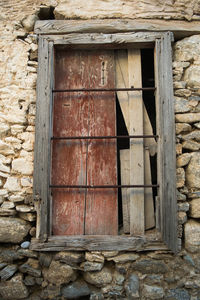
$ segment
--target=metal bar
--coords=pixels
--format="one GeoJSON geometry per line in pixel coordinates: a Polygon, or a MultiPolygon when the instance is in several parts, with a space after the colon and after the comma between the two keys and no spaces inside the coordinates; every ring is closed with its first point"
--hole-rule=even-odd
{"type": "Polygon", "coordinates": [[[79,139],[77,140],[82,139],[122,139],[139,138],[156,138],[157,140],[158,136],[159,135],[130,135],[128,136],[78,136],[74,137],[76,136],[68,137],[51,137],[51,140],[70,140],[79,139]]]}
{"type": "Polygon", "coordinates": [[[152,90],[155,91],[156,89],[155,87],[151,87],[137,88],[132,87],[130,88],[109,88],[99,89],[91,88],[87,89],[83,88],[77,89],[53,89],[52,91],[53,93],[66,92],[109,92],[126,91],[142,91],[140,90],[148,91],[152,90]]]}
{"type": "Polygon", "coordinates": [[[50,185],[50,188],[148,188],[157,187],[155,188],[159,187],[159,185],[153,184],[151,185],[50,185]]]}

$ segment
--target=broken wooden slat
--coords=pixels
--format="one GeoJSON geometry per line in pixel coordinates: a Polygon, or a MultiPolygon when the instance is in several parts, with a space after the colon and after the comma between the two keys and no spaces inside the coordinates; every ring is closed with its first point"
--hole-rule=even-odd
{"type": "MultiPolygon", "coordinates": [[[[154,227],[155,225],[154,209],[153,196],[152,188],[145,188],[144,191],[145,203],[144,207],[145,215],[145,228],[146,230],[154,227]]],[[[151,172],[150,155],[148,147],[147,149],[146,147],[144,151],[145,159],[145,177],[144,179],[145,185],[151,185],[152,183],[151,172]]]]}
{"type": "MultiPolygon", "coordinates": [[[[128,61],[127,50],[120,50],[116,51],[116,87],[119,88],[129,88],[128,75],[128,61]]],[[[127,129],[130,135],[129,124],[129,96],[128,92],[122,92],[118,91],[117,94],[119,102],[127,129]]],[[[143,107],[144,115],[144,134],[147,135],[153,135],[153,131],[149,117],[145,106],[143,107]]],[[[149,148],[151,156],[154,156],[157,151],[157,144],[154,138],[146,138],[148,139],[144,139],[144,145],[149,148]]]]}
{"type": "MultiPolygon", "coordinates": [[[[144,188],[130,188],[130,235],[144,235],[144,188]]],[[[139,139],[130,139],[130,184],[132,185],[137,184],[144,185],[144,147],[143,138],[139,139]]],[[[142,135],[144,131],[143,130],[143,100],[141,91],[129,93],[129,98],[130,130],[130,135],[142,135]]],[[[129,86],[133,86],[136,88],[142,86],[141,63],[141,55],[139,49],[128,50],[128,62],[129,82],[129,86]]]]}
{"type": "MultiPolygon", "coordinates": [[[[130,87],[128,83],[128,58],[126,50],[117,50],[116,53],[116,86],[120,88],[122,87],[125,88],[130,87]]],[[[130,189],[122,189],[122,198],[123,218],[124,232],[126,233],[130,232],[130,189]]],[[[130,184],[130,175],[126,173],[130,171],[130,167],[129,150],[120,150],[121,175],[121,180],[122,184],[130,184]]],[[[129,134],[130,134],[129,123],[129,94],[127,93],[118,91],[117,94],[119,102],[129,134]]],[[[154,224],[153,196],[151,198],[151,206],[150,203],[150,194],[149,190],[145,196],[145,205],[148,201],[146,212],[149,215],[145,218],[151,219],[152,215],[152,220],[147,223],[154,224]]],[[[149,135],[153,135],[153,131],[148,114],[144,105],[143,109],[144,111],[144,134],[149,135]]],[[[154,138],[144,139],[144,146],[150,148],[150,154],[153,155],[155,154],[157,148],[157,144],[154,138]]],[[[150,160],[144,158],[145,170],[150,170],[150,160]]],[[[149,181],[144,184],[153,184],[149,181]]],[[[150,228],[148,224],[145,228],[146,229],[150,228]]]]}
{"type": "MultiPolygon", "coordinates": [[[[122,188],[121,191],[122,197],[122,201],[123,221],[123,229],[124,233],[130,233],[130,193],[129,188],[122,188]]],[[[124,150],[120,150],[120,157],[121,177],[121,184],[124,185],[129,185],[130,183],[130,164],[129,149],[122,149],[124,150]]]]}

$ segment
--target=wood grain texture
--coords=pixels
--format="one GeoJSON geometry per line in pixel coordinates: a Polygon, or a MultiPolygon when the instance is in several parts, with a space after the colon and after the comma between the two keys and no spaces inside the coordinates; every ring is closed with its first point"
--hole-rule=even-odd
{"type": "MultiPolygon", "coordinates": [[[[129,83],[128,62],[128,54],[127,50],[117,50],[116,53],[116,87],[121,88],[121,87],[126,88],[130,87],[129,83]]],[[[129,234],[130,230],[130,189],[122,189],[122,198],[123,218],[124,232],[129,234]]],[[[145,189],[145,198],[144,200],[147,207],[145,210],[145,216],[146,220],[145,224],[145,229],[151,228],[155,222],[154,219],[154,213],[153,202],[152,189],[145,189]],[[151,199],[149,198],[151,193],[151,199]]],[[[126,174],[128,172],[130,173],[130,165],[129,150],[120,150],[121,174],[122,184],[130,184],[130,174],[126,174]]],[[[119,102],[128,132],[130,132],[129,97],[128,92],[122,92],[118,91],[117,94],[119,102]]],[[[149,135],[153,135],[153,131],[149,117],[144,104],[143,105],[144,118],[143,122],[144,130],[144,134],[149,135]]],[[[144,147],[148,148],[151,155],[155,155],[157,148],[157,144],[154,138],[144,139],[144,147]]],[[[151,178],[151,169],[149,157],[145,156],[144,161],[145,174],[149,173],[145,177],[145,184],[152,184],[152,181],[148,179],[151,178]]]]}
{"type": "Polygon", "coordinates": [[[38,34],[52,34],[87,33],[93,33],[97,32],[102,33],[132,32],[145,31],[163,32],[170,31],[174,33],[175,38],[181,38],[192,35],[200,33],[200,25],[198,21],[187,22],[181,21],[167,20],[149,20],[145,19],[137,20],[124,19],[122,20],[108,19],[100,20],[102,19],[96,20],[51,20],[37,21],[35,25],[35,32],[38,34]]]}
{"type": "Polygon", "coordinates": [[[53,52],[53,43],[48,43],[46,39],[39,37],[39,55],[38,59],[39,61],[37,85],[37,92],[36,115],[36,132],[35,141],[34,164],[34,198],[42,204],[38,206],[37,231],[37,238],[46,238],[48,231],[49,201],[49,172],[50,144],[51,111],[52,99],[51,91],[53,82],[52,72],[53,52]]]}
{"type": "MultiPolygon", "coordinates": [[[[130,235],[143,235],[144,233],[144,188],[130,188],[130,235]]],[[[137,184],[144,185],[144,143],[143,138],[139,139],[130,139],[130,184],[137,184]]],[[[143,124],[143,104],[142,91],[137,91],[139,92],[129,93],[129,109],[130,135],[143,135],[144,131],[143,124]]],[[[129,86],[140,87],[142,86],[141,61],[141,56],[139,48],[134,50],[130,49],[132,50],[128,50],[128,64],[129,82],[129,86]]]]}
{"type": "MultiPolygon", "coordinates": [[[[154,208],[153,193],[152,188],[145,188],[144,191],[144,198],[145,202],[144,205],[145,223],[145,230],[153,228],[155,225],[154,208]]],[[[144,151],[144,158],[145,162],[144,167],[144,181],[145,185],[151,185],[152,183],[151,170],[150,157],[150,153],[148,148],[145,148],[144,151]]]]}
{"type": "Polygon", "coordinates": [[[118,48],[116,49],[125,48],[128,46],[135,48],[142,47],[153,47],[153,44],[156,38],[160,38],[162,33],[148,32],[131,32],[129,33],[117,33],[113,34],[97,33],[74,33],[62,35],[48,35],[44,36],[50,41],[53,41],[55,45],[67,45],[71,48],[85,48],[83,47],[92,48],[97,48],[102,45],[104,48],[118,48]]]}
{"type": "Polygon", "coordinates": [[[161,225],[161,231],[163,235],[163,239],[172,251],[177,252],[177,220],[176,213],[177,209],[176,198],[176,175],[175,136],[174,105],[172,71],[172,62],[171,37],[169,33],[167,33],[162,36],[161,41],[156,42],[155,62],[156,82],[157,91],[156,94],[156,100],[158,120],[158,125],[160,138],[159,145],[159,160],[158,169],[160,189],[161,225]]]}
{"type": "Polygon", "coordinates": [[[161,241],[159,236],[149,237],[143,237],[137,236],[139,237],[121,236],[100,236],[71,236],[49,237],[48,241],[44,243],[37,239],[32,239],[31,244],[31,250],[41,251],[72,251],[70,250],[83,251],[87,250],[90,251],[102,251],[106,250],[110,251],[115,250],[122,251],[126,250],[127,251],[140,251],[163,250],[167,250],[167,247],[161,241]]]}
{"type": "MultiPolygon", "coordinates": [[[[118,234],[117,206],[117,189],[53,189],[53,235],[60,235],[89,234],[118,234]]],[[[53,144],[52,177],[52,184],[57,185],[97,185],[116,184],[117,180],[116,159],[116,140],[55,140],[53,144]]],[[[54,128],[53,133],[55,137],[64,136],[94,136],[115,135],[116,131],[115,96],[113,92],[105,93],[96,93],[81,92],[77,93],[56,93],[54,99],[54,128]]],[[[112,51],[81,51],[60,51],[56,54],[55,85],[55,89],[74,88],[89,88],[114,87],[114,59],[112,51]]]]}
{"type": "MultiPolygon", "coordinates": [[[[123,222],[123,232],[126,233],[130,233],[130,189],[128,188],[123,188],[121,189],[122,197],[122,202],[123,222]]],[[[122,149],[124,150],[120,150],[120,160],[121,180],[121,184],[124,185],[129,185],[130,183],[130,150],[128,149],[122,149]]]]}

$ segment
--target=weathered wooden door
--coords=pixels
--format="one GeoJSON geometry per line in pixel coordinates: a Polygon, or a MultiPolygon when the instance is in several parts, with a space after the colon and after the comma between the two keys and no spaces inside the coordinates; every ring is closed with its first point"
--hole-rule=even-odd
{"type": "MultiPolygon", "coordinates": [[[[88,189],[82,188],[52,188],[52,235],[79,235],[86,234],[113,235],[117,234],[118,228],[117,188],[93,188],[88,189]]],[[[116,139],[77,139],[67,140],[61,139],[52,141],[52,162],[51,185],[113,185],[117,184],[117,170],[116,139]]],[[[99,136],[109,136],[116,135],[116,119],[115,96],[114,92],[87,92],[63,92],[55,93],[54,97],[53,116],[53,137],[99,136]]],[[[115,86],[114,65],[114,56],[113,51],[81,50],[64,50],[55,52],[55,89],[67,89],[112,88],[115,86]]]]}

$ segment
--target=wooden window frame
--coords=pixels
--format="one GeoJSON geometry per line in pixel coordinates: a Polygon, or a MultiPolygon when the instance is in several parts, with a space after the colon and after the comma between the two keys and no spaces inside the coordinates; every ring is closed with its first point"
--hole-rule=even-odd
{"type": "Polygon", "coordinates": [[[44,26],[44,34],[40,27],[38,57],[37,103],[36,124],[35,154],[34,159],[34,197],[37,214],[37,223],[36,238],[32,238],[31,249],[45,251],[78,250],[121,250],[133,251],[156,250],[168,250],[177,251],[177,223],[176,180],[175,132],[172,69],[172,53],[171,44],[174,35],[170,32],[141,32],[109,33],[100,33],[97,27],[94,33],[89,33],[82,31],[82,33],[69,33],[59,34],[59,31],[54,32],[58,23],[61,28],[61,21],[51,21],[51,25],[49,29],[44,26]],[[51,216],[49,190],[51,149],[50,144],[50,135],[52,128],[52,101],[53,77],[53,51],[56,46],[63,47],[68,47],[71,49],[89,49],[100,48],[107,49],[154,47],[155,82],[156,88],[155,96],[156,106],[156,114],[159,139],[158,148],[158,178],[160,205],[157,212],[160,218],[160,235],[128,236],[51,236],[49,232],[51,216]]]}

